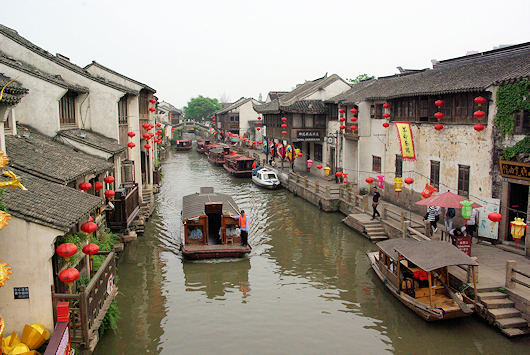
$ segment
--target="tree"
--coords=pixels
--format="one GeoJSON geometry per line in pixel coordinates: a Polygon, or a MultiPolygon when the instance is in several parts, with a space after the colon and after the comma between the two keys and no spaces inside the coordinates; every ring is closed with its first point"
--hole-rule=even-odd
{"type": "Polygon", "coordinates": [[[186,119],[191,119],[197,121],[204,121],[205,119],[209,119],[214,112],[221,109],[222,107],[218,100],[206,97],[199,95],[199,96],[190,100],[187,105],[183,109],[184,115],[186,119]]]}
{"type": "Polygon", "coordinates": [[[375,76],[371,76],[365,73],[359,75],[355,78],[353,79],[349,78],[346,80],[353,84],[359,83],[359,82],[364,80],[373,79],[374,77],[375,76]]]}

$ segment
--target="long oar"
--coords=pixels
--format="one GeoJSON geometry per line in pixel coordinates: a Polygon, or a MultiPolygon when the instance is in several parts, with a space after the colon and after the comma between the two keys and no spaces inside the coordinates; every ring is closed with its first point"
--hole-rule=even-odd
{"type": "Polygon", "coordinates": [[[449,286],[444,283],[436,272],[433,272],[433,274],[444,287],[450,296],[458,305],[464,313],[469,314],[473,313],[473,310],[469,308],[469,307],[466,303],[461,300],[453,293],[449,287],[449,286]]]}

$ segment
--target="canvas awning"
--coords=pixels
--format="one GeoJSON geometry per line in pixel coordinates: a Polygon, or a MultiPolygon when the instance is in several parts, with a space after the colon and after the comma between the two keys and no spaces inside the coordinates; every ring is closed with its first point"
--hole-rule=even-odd
{"type": "MultiPolygon", "coordinates": [[[[416,202],[417,205],[432,206],[436,206],[448,208],[453,208],[458,209],[462,208],[462,204],[459,203],[462,201],[470,200],[463,196],[455,194],[451,192],[445,192],[440,194],[435,195],[423,200],[416,202]]],[[[478,208],[483,206],[473,202],[471,206],[473,208],[478,208]]]]}
{"type": "Polygon", "coordinates": [[[397,252],[395,249],[396,247],[406,245],[414,245],[418,243],[419,241],[409,238],[397,238],[393,239],[390,239],[380,242],[376,244],[384,253],[390,257],[395,260],[397,260],[397,252]]]}

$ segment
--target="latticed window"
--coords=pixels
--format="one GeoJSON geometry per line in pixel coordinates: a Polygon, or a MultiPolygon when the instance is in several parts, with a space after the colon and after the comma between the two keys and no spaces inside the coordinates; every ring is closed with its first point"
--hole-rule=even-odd
{"type": "Polygon", "coordinates": [[[372,156],[372,171],[377,172],[381,172],[381,157],[377,156],[372,156]]]}
{"type": "Polygon", "coordinates": [[[127,104],[127,96],[124,96],[119,100],[118,105],[118,110],[119,124],[127,124],[128,122],[127,115],[128,117],[127,104]]]}
{"type": "Polygon", "coordinates": [[[438,161],[432,161],[431,159],[431,164],[430,181],[430,185],[438,189],[439,189],[439,184],[440,166],[440,162],[438,161]]]}
{"type": "Polygon", "coordinates": [[[76,118],[75,101],[77,94],[69,91],[61,98],[59,102],[59,106],[60,124],[63,125],[69,125],[76,124],[76,118]]]}
{"type": "Polygon", "coordinates": [[[462,196],[469,197],[469,185],[470,167],[468,166],[463,165],[459,165],[458,174],[458,194],[462,196]]]}

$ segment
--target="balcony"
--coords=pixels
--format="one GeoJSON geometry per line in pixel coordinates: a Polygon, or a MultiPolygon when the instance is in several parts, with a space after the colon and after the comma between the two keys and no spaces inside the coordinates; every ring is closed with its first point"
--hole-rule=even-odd
{"type": "Polygon", "coordinates": [[[350,140],[356,140],[356,142],[359,138],[358,129],[354,131],[353,131],[347,127],[344,131],[344,138],[350,140]]]}
{"type": "Polygon", "coordinates": [[[137,183],[127,185],[123,188],[116,190],[116,193],[114,197],[110,202],[114,205],[114,209],[106,209],[107,224],[112,231],[117,231],[119,232],[127,229],[132,222],[137,216],[140,209],[138,189],[137,183]]]}

